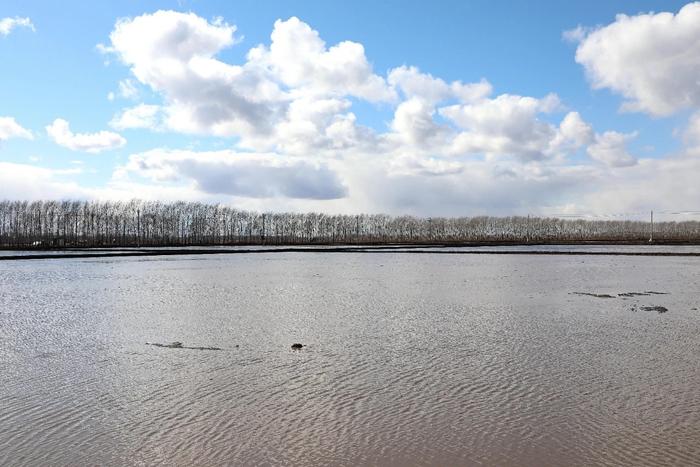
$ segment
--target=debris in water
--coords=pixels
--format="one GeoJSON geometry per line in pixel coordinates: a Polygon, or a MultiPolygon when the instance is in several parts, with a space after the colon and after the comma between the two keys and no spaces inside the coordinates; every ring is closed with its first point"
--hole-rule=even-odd
{"type": "Polygon", "coordinates": [[[665,307],[661,306],[644,306],[643,305],[642,310],[647,311],[657,311],[660,315],[661,313],[665,313],[669,310],[665,307]]]}
{"type": "Polygon", "coordinates": [[[628,292],[624,293],[619,293],[618,296],[622,297],[626,297],[645,296],[649,296],[650,294],[651,293],[643,292],[628,292]]]}
{"type": "Polygon", "coordinates": [[[155,343],[151,343],[147,342],[146,345],[150,345],[158,347],[167,348],[185,349],[198,350],[224,350],[217,347],[206,347],[188,346],[184,346],[182,342],[176,341],[169,344],[155,343]]]}
{"type": "Polygon", "coordinates": [[[174,348],[182,348],[183,346],[182,342],[176,341],[169,344],[153,343],[147,343],[147,345],[151,345],[159,347],[174,348]]]}
{"type": "Polygon", "coordinates": [[[291,345],[291,348],[295,350],[299,350],[303,348],[304,346],[303,344],[299,343],[295,343],[291,345]]]}
{"type": "Polygon", "coordinates": [[[646,294],[661,295],[666,295],[670,293],[665,292],[647,291],[645,291],[646,294]]]}

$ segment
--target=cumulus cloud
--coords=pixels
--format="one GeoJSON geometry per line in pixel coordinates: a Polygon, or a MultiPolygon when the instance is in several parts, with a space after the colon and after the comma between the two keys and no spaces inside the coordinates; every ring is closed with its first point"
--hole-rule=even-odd
{"type": "Polygon", "coordinates": [[[570,141],[577,147],[579,147],[590,143],[593,138],[593,129],[591,125],[583,120],[578,112],[569,112],[565,117],[560,124],[560,134],[562,139],[566,141],[570,141]]]}
{"type": "Polygon", "coordinates": [[[132,174],[155,181],[167,182],[190,181],[195,182],[197,189],[208,194],[228,195],[255,198],[270,198],[281,197],[302,199],[325,200],[341,198],[347,196],[347,190],[336,173],[325,164],[305,159],[284,157],[274,154],[262,154],[240,153],[230,150],[207,152],[154,150],[130,156],[127,164],[119,170],[122,177],[132,174]]]}
{"type": "Polygon", "coordinates": [[[51,124],[46,127],[46,131],[49,136],[55,143],[59,145],[75,151],[82,151],[90,153],[96,153],[121,147],[126,144],[126,139],[119,134],[107,131],[101,131],[94,133],[81,133],[77,134],[72,132],[68,121],[58,118],[51,124]]]}
{"type": "Polygon", "coordinates": [[[7,17],[0,19],[0,36],[6,36],[10,34],[14,28],[22,27],[30,29],[35,32],[35,28],[30,18],[26,17],[7,17]]]}
{"type": "Polygon", "coordinates": [[[411,66],[401,66],[390,70],[385,78],[374,72],[361,44],[345,41],[329,46],[321,38],[319,33],[296,17],[275,21],[268,45],[262,44],[250,49],[243,64],[229,64],[217,58],[218,53],[236,43],[236,27],[221,20],[208,21],[191,13],[159,11],[118,22],[110,35],[111,45],[102,48],[115,54],[129,67],[135,79],[163,96],[161,107],[143,104],[123,111],[111,121],[114,128],[148,128],[236,137],[238,147],[258,151],[272,151],[284,154],[334,157],[357,151],[378,154],[472,155],[509,156],[528,161],[562,156],[592,140],[578,114],[569,115],[558,126],[542,119],[542,115],[558,112],[563,107],[554,93],[542,98],[504,94],[491,98],[492,86],[485,78],[477,82],[445,81],[411,66]],[[358,124],[350,99],[389,103],[395,108],[389,132],[383,133],[358,124]]]}
{"type": "MultiPolygon", "coordinates": [[[[315,30],[296,18],[275,22],[269,46],[261,45],[249,51],[247,61],[239,66],[216,59],[218,53],[235,43],[235,27],[220,20],[210,22],[192,13],[159,11],[130,19],[120,20],[110,35],[111,45],[103,49],[115,54],[129,67],[137,80],[163,96],[167,118],[164,124],[174,131],[240,137],[243,145],[249,147],[271,146],[279,142],[290,144],[283,136],[292,135],[318,121],[298,120],[298,107],[310,103],[317,109],[331,102],[343,102],[345,95],[373,101],[392,100],[396,94],[385,80],[374,73],[361,44],[345,41],[328,48],[315,30]]],[[[327,126],[316,130],[336,132],[353,120],[352,114],[345,114],[339,119],[326,119],[327,126]]]]}
{"type": "Polygon", "coordinates": [[[435,121],[434,116],[436,112],[434,106],[429,102],[417,97],[413,97],[403,102],[396,108],[393,120],[391,126],[399,142],[412,146],[416,149],[432,149],[446,143],[446,139],[449,137],[450,131],[446,125],[442,125],[435,121]]]}
{"type": "Polygon", "coordinates": [[[491,94],[492,90],[491,84],[484,79],[475,83],[464,83],[460,81],[454,81],[449,84],[443,80],[426,73],[422,73],[417,67],[401,66],[390,71],[388,75],[388,82],[393,86],[400,89],[408,99],[417,98],[433,103],[451,99],[458,99],[462,102],[467,103],[480,100],[491,94]]]}
{"type": "Polygon", "coordinates": [[[110,36],[111,45],[100,47],[104,51],[114,54],[129,67],[135,79],[163,97],[164,126],[174,131],[239,138],[241,147],[260,150],[270,149],[296,152],[322,148],[334,150],[360,135],[368,136],[368,129],[355,125],[355,115],[348,111],[350,97],[376,102],[396,100],[396,91],[384,78],[374,73],[361,44],[347,40],[328,47],[316,31],[296,17],[275,21],[269,45],[262,44],[250,50],[243,64],[227,63],[216,57],[222,50],[235,44],[236,27],[221,20],[208,21],[192,13],[160,11],[118,21],[110,36]]]}
{"type": "Polygon", "coordinates": [[[595,136],[595,142],[588,147],[587,151],[590,157],[611,167],[628,167],[637,163],[637,159],[627,152],[626,143],[637,136],[636,133],[625,134],[613,131],[608,131],[595,136]]]}
{"type": "Polygon", "coordinates": [[[28,130],[19,125],[14,118],[10,117],[0,117],[0,142],[7,140],[11,138],[16,138],[33,139],[32,133],[28,130]]]}
{"type": "Polygon", "coordinates": [[[167,126],[178,131],[226,136],[265,134],[270,132],[270,119],[281,110],[278,105],[285,95],[275,83],[264,76],[264,71],[252,66],[231,65],[216,59],[215,55],[235,42],[235,27],[222,21],[210,22],[192,13],[182,13],[171,11],[158,11],[131,19],[120,19],[110,35],[111,46],[102,48],[115,54],[128,66],[137,80],[163,96],[168,110],[167,126]]]}
{"type": "Polygon", "coordinates": [[[625,99],[623,110],[644,112],[657,116],[666,116],[683,109],[700,105],[700,17],[700,2],[686,4],[676,15],[670,12],[641,14],[636,16],[618,15],[613,23],[587,32],[582,31],[576,54],[576,61],[584,67],[594,88],[607,88],[622,95],[625,99]]]}
{"type": "Polygon", "coordinates": [[[389,87],[384,79],[373,72],[372,67],[366,57],[363,45],[352,41],[344,41],[328,48],[320,37],[319,33],[297,18],[293,17],[285,21],[277,20],[274,25],[269,48],[260,46],[249,53],[250,62],[266,65],[283,84],[302,92],[327,95],[350,95],[370,101],[386,101],[396,98],[393,89],[389,87]]]}
{"type": "Polygon", "coordinates": [[[451,149],[453,154],[484,154],[488,156],[511,155],[523,160],[539,160],[547,157],[549,148],[557,136],[557,129],[551,124],[539,119],[539,114],[552,112],[562,107],[557,95],[551,94],[540,99],[531,97],[504,94],[492,99],[486,99],[475,103],[446,106],[439,110],[440,114],[454,123],[462,130],[456,137],[451,149]]]}

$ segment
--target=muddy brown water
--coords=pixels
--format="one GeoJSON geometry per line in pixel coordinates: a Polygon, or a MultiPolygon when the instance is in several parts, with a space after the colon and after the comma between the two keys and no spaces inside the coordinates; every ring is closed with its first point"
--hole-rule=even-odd
{"type": "Polygon", "coordinates": [[[638,465],[700,465],[700,370],[700,258],[688,257],[558,256],[263,253],[251,255],[35,260],[0,263],[0,465],[638,465]],[[145,344],[182,342],[182,349],[145,344]],[[646,311],[646,307],[665,307],[667,312],[646,311]],[[305,344],[301,350],[290,349],[297,342],[305,344]]]}

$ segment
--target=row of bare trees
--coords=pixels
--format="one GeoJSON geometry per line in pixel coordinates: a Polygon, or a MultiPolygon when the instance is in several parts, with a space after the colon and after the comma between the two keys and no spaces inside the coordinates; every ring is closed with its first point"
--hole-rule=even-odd
{"type": "MultiPolygon", "coordinates": [[[[0,201],[0,247],[9,248],[144,246],[263,244],[330,244],[510,242],[644,241],[650,237],[651,223],[636,221],[610,221],[566,220],[557,218],[499,217],[420,218],[411,216],[391,216],[379,214],[331,215],[316,213],[259,213],[240,210],[225,206],[190,202],[165,202],[132,200],[128,202],[106,201],[0,201]]],[[[700,241],[700,221],[656,223],[653,227],[654,239],[660,241],[700,241]]]]}

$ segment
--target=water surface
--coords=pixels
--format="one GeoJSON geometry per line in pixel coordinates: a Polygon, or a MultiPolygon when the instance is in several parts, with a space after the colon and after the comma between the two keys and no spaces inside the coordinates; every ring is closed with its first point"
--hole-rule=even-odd
{"type": "Polygon", "coordinates": [[[268,254],[140,258],[58,259],[0,262],[0,465],[170,464],[181,465],[611,465],[697,464],[700,457],[700,383],[697,361],[700,350],[700,258],[551,256],[272,253],[268,254]],[[144,343],[173,341],[193,346],[221,346],[221,351],[157,348],[144,343]],[[643,306],[665,306],[668,312],[643,311],[643,306]],[[289,349],[295,341],[308,345],[301,352],[289,349]],[[615,298],[597,298],[572,292],[607,294],[615,298]],[[629,292],[664,292],[627,297],[617,295],[629,292]]]}

